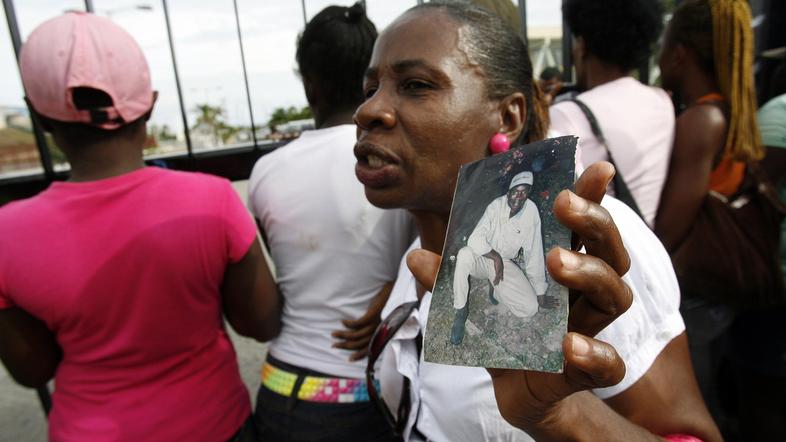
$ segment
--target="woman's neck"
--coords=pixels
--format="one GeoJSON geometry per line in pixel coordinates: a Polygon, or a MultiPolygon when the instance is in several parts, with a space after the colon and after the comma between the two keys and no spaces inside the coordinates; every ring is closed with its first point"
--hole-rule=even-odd
{"type": "Polygon", "coordinates": [[[338,111],[330,113],[325,113],[314,111],[315,129],[323,129],[336,126],[348,124],[353,124],[353,120],[354,110],[346,110],[342,111],[338,111]]]}
{"type": "Polygon", "coordinates": [[[444,246],[444,242],[447,231],[449,215],[442,215],[429,212],[411,211],[415,219],[419,234],[422,248],[441,255],[444,246]]]}
{"type": "Polygon", "coordinates": [[[121,175],[145,167],[141,146],[132,146],[108,143],[108,145],[104,144],[91,146],[86,146],[76,149],[67,149],[67,155],[71,168],[69,181],[79,182],[99,180],[121,175]]]}
{"type": "MultiPolygon", "coordinates": [[[[448,225],[449,214],[444,215],[436,214],[431,212],[410,211],[414,217],[416,225],[420,236],[421,248],[432,252],[441,255],[444,247],[444,243],[448,225]]],[[[422,299],[426,291],[430,291],[434,289],[430,287],[423,287],[420,283],[416,283],[416,291],[418,299],[422,299]]]]}
{"type": "Polygon", "coordinates": [[[697,100],[706,95],[719,92],[719,87],[713,75],[701,72],[686,73],[679,92],[679,98],[685,106],[690,106],[696,103],[697,100]]]}
{"type": "Polygon", "coordinates": [[[619,67],[605,63],[594,57],[588,57],[586,61],[586,69],[585,86],[587,90],[589,90],[598,86],[629,76],[630,73],[619,67]]]}

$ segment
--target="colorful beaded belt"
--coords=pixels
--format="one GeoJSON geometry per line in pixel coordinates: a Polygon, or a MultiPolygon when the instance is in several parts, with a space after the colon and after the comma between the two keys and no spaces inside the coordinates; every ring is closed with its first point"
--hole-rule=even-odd
{"type": "MultiPolygon", "coordinates": [[[[313,376],[304,376],[302,383],[297,391],[297,398],[305,401],[329,403],[348,403],[369,401],[368,393],[365,380],[346,378],[336,378],[313,376]]],[[[292,396],[298,380],[298,374],[272,365],[266,362],[262,369],[262,384],[268,389],[278,394],[288,397],[292,396]]],[[[375,380],[375,385],[379,391],[378,381],[375,380]]]]}

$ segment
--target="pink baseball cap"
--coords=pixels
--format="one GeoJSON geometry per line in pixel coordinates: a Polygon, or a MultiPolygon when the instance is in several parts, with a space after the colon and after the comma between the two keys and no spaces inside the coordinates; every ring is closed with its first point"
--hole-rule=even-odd
{"type": "Polygon", "coordinates": [[[141,49],[131,35],[108,19],[84,12],[70,12],[43,23],[32,32],[22,48],[20,58],[20,69],[26,95],[32,106],[40,114],[56,121],[84,123],[106,129],[115,129],[132,122],[151,110],[154,100],[148,65],[141,49]],[[76,109],[72,95],[74,88],[92,88],[106,93],[112,100],[112,106],[97,109],[76,109]]]}

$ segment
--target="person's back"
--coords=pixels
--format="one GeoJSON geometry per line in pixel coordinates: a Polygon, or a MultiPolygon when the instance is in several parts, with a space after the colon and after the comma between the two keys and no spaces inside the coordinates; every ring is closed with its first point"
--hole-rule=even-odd
{"type": "Polygon", "coordinates": [[[146,136],[146,124],[156,98],[144,56],[132,37],[105,18],[83,13],[69,13],[40,25],[29,37],[20,55],[22,77],[32,114],[53,137],[71,164],[70,181],[55,183],[35,197],[0,208],[0,358],[19,383],[38,388],[54,376],[56,385],[49,422],[50,439],[62,441],[101,440],[230,440],[236,434],[253,430],[248,394],[239,376],[235,353],[223,325],[223,313],[238,333],[266,341],[277,334],[280,308],[274,284],[264,261],[253,222],[229,181],[205,175],[145,167],[142,154],[146,136]]]}
{"type": "MultiPolygon", "coordinates": [[[[576,38],[574,53],[578,85],[587,91],[575,97],[590,109],[603,133],[609,150],[645,221],[651,226],[654,221],[667,172],[675,125],[673,106],[669,97],[663,90],[642,84],[630,76],[631,71],[647,59],[661,28],[661,10],[658,2],[653,0],[618,0],[611,4],[586,0],[570,0],[563,5],[563,14],[576,38]],[[628,26],[608,26],[622,21],[628,26]]],[[[580,153],[577,159],[584,168],[597,161],[610,159],[604,146],[593,133],[588,118],[576,103],[567,100],[550,107],[551,129],[559,133],[574,135],[580,137],[580,153]]]]}
{"type": "MultiPolygon", "coordinates": [[[[764,155],[755,114],[756,98],[753,71],[754,47],[750,8],[746,0],[685,0],[675,11],[665,33],[659,62],[664,88],[673,92],[685,108],[677,118],[676,136],[666,184],[664,188],[654,230],[673,257],[695,253],[697,257],[713,246],[692,239],[699,232],[721,238],[718,243],[732,258],[739,252],[740,237],[719,235],[722,230],[709,228],[724,224],[712,210],[711,198],[732,196],[737,192],[745,177],[746,162],[759,159],[764,155]]],[[[715,288],[684,284],[681,280],[681,309],[688,333],[692,361],[702,393],[713,416],[728,438],[734,438],[732,416],[722,401],[722,390],[735,386],[735,379],[720,376],[727,371],[729,331],[737,313],[731,305],[719,301],[715,288]]],[[[684,260],[675,259],[678,274],[685,275],[684,260]]],[[[701,268],[691,267],[691,276],[701,278],[701,268]]],[[[754,389],[735,387],[750,397],[754,389]]],[[[731,281],[721,280],[717,283],[731,285],[731,281]]],[[[755,218],[748,218],[749,222],[756,226],[755,218]]]]}
{"type": "Polygon", "coordinates": [[[385,211],[370,205],[354,173],[356,160],[353,152],[357,130],[351,119],[357,105],[363,101],[362,81],[376,37],[376,31],[359,3],[349,8],[332,6],[318,13],[308,24],[298,40],[297,62],[317,130],[303,132],[299,139],[258,160],[249,181],[249,202],[270,249],[284,301],[281,334],[272,342],[262,374],[255,415],[260,433],[270,440],[395,440],[381,415],[368,398],[364,377],[365,359],[368,343],[396,275],[399,260],[411,239],[413,227],[408,214],[402,210],[385,211]]]}
{"type": "MultiPolygon", "coordinates": [[[[615,161],[646,222],[652,226],[656,215],[662,189],[665,182],[674,134],[674,110],[671,100],[663,90],[644,85],[631,77],[624,77],[596,87],[575,97],[591,109],[596,118],[615,161]]],[[[571,101],[563,101],[549,108],[552,127],[555,131],[576,135],[580,138],[580,162],[583,167],[609,158],[606,149],[593,134],[589,122],[577,105],[571,101]]]]}
{"type": "Polygon", "coordinates": [[[239,376],[235,353],[222,324],[219,289],[227,264],[241,259],[256,235],[252,222],[242,222],[245,210],[227,181],[208,176],[145,168],[121,176],[89,182],[58,182],[33,199],[12,203],[0,210],[0,226],[5,233],[0,239],[1,298],[7,306],[16,305],[44,321],[55,333],[64,355],[57,370],[49,432],[53,440],[111,439],[116,440],[176,440],[196,432],[206,441],[232,436],[250,412],[248,393],[239,376]]]}
{"type": "Polygon", "coordinates": [[[333,346],[337,341],[332,332],[346,328],[340,321],[362,317],[378,291],[395,276],[399,261],[413,233],[409,214],[401,210],[385,211],[374,207],[366,200],[362,186],[352,172],[356,162],[353,151],[356,130],[354,125],[340,125],[305,132],[296,140],[259,160],[252,173],[249,189],[251,210],[259,220],[276,267],[277,280],[286,299],[282,320],[282,332],[271,344],[269,350],[271,355],[285,362],[340,377],[363,378],[365,365],[364,359],[350,361],[351,352],[333,346]]]}

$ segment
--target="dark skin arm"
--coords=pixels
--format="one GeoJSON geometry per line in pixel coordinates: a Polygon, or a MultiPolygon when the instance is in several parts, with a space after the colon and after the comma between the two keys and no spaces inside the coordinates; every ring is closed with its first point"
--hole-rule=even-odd
{"type": "Polygon", "coordinates": [[[54,377],[58,365],[62,359],[62,352],[53,334],[44,323],[20,308],[14,307],[0,310],[0,358],[15,381],[22,385],[33,388],[41,387],[54,377]]]}
{"type": "MultiPolygon", "coordinates": [[[[620,277],[629,269],[630,261],[616,226],[606,210],[598,205],[614,170],[608,163],[598,163],[588,168],[576,184],[577,195],[564,190],[555,201],[554,212],[558,220],[581,238],[587,249],[586,256],[559,248],[552,249],[547,256],[547,266],[554,279],[574,291],[577,297],[569,313],[569,331],[563,342],[566,369],[560,374],[515,370],[489,369],[500,413],[511,424],[524,430],[537,440],[637,441],[660,440],[659,435],[687,432],[708,441],[721,440],[718,430],[706,412],[696,386],[684,341],[678,338],[661,353],[645,376],[625,392],[606,402],[584,390],[614,385],[625,376],[625,364],[611,345],[590,338],[619,317],[632,303],[632,293],[620,277]],[[693,409],[686,416],[683,407],[693,409]],[[656,405],[647,404],[651,399],[656,405]]],[[[408,264],[421,285],[432,288],[439,263],[439,256],[425,251],[415,251],[408,258],[408,264]]]]}
{"type": "Polygon", "coordinates": [[[266,262],[259,241],[254,240],[246,255],[237,263],[229,265],[225,273],[222,289],[223,306],[225,315],[234,330],[241,335],[253,338],[261,342],[265,342],[277,336],[281,328],[281,313],[283,305],[283,300],[266,262]]]}
{"type": "Polygon", "coordinates": [[[709,413],[701,397],[693,371],[689,353],[687,335],[682,333],[671,341],[662,351],[645,375],[623,392],[606,400],[607,404],[617,412],[632,422],[660,435],[673,434],[689,434],[706,441],[720,441],[722,438],[709,413]]]}
{"type": "Polygon", "coordinates": [[[350,320],[346,319],[341,322],[348,329],[335,331],[330,335],[337,339],[337,343],[332,346],[335,348],[340,348],[354,351],[349,358],[350,362],[362,359],[366,357],[368,353],[368,345],[375,330],[381,319],[381,312],[389,297],[394,284],[393,282],[388,282],[379,290],[370,303],[367,311],[359,318],[350,320]]]}
{"type": "Polygon", "coordinates": [[[494,264],[496,275],[492,285],[496,286],[503,280],[504,274],[503,276],[504,267],[501,256],[497,251],[492,249],[482,256],[492,260],[494,264]]]}
{"type": "Polygon", "coordinates": [[[667,250],[671,251],[685,237],[697,215],[703,201],[709,190],[709,178],[719,152],[723,149],[727,127],[726,118],[718,107],[708,104],[693,106],[684,111],[677,119],[675,141],[670,163],[669,172],[663,189],[655,222],[654,231],[663,243],[667,250]]]}

